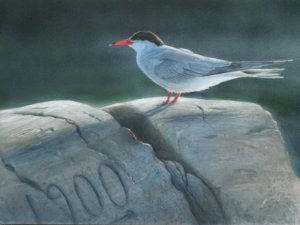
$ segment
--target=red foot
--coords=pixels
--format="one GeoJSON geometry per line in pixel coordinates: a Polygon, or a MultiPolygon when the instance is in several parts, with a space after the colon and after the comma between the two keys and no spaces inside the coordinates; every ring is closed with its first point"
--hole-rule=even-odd
{"type": "Polygon", "coordinates": [[[176,103],[177,101],[181,95],[181,93],[176,93],[176,95],[172,102],[172,103],[176,103]]]}
{"type": "Polygon", "coordinates": [[[166,101],[164,101],[161,105],[161,106],[165,105],[168,105],[170,102],[171,96],[172,98],[172,93],[170,92],[168,92],[168,95],[166,101]]]}

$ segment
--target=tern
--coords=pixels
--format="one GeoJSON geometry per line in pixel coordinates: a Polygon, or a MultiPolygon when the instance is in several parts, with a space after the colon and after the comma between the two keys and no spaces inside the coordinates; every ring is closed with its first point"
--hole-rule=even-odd
{"type": "Polygon", "coordinates": [[[117,41],[111,44],[111,46],[128,46],[132,48],[136,51],[136,60],[139,67],[145,74],[149,78],[155,83],[168,91],[168,97],[162,104],[176,103],[182,92],[183,93],[202,91],[219,84],[223,82],[239,78],[249,77],[262,78],[284,78],[279,74],[285,68],[266,68],[266,67],[282,65],[293,60],[253,61],[230,61],[203,56],[195,53],[187,49],[181,48],[177,48],[166,45],[157,35],[150,31],[138,31],[129,38],[117,41]],[[171,102],[173,92],[176,94],[171,102]]]}

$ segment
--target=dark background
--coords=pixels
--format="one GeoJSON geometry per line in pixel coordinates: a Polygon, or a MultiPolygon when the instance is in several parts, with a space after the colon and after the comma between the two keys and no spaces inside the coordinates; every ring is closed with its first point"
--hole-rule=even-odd
{"type": "Polygon", "coordinates": [[[142,1],[106,0],[0,0],[0,108],[16,107],[47,100],[68,99],[85,102],[96,106],[138,98],[165,95],[165,91],[146,78],[135,64],[135,52],[128,48],[113,48],[107,46],[111,42],[128,37],[134,32],[140,30],[153,30],[169,45],[187,48],[204,55],[231,60],[269,60],[294,58],[294,62],[286,65],[285,80],[257,79],[241,79],[228,82],[200,93],[187,94],[186,96],[210,99],[228,99],[255,102],[272,112],[282,131],[295,169],[300,175],[300,75],[300,0],[220,0],[170,1],[154,0],[142,1]]]}

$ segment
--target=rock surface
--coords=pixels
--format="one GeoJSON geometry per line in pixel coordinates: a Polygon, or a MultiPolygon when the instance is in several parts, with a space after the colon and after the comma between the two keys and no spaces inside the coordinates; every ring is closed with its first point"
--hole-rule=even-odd
{"type": "Polygon", "coordinates": [[[300,222],[300,183],[291,168],[281,135],[270,114],[254,104],[226,101],[212,101],[189,99],[181,99],[178,104],[162,107],[156,106],[163,101],[160,97],[109,106],[102,109],[96,109],[87,105],[69,101],[53,101],[0,112],[0,223],[50,223],[111,224],[274,224],[294,224],[300,222]]]}
{"type": "Polygon", "coordinates": [[[300,220],[300,186],[299,179],[293,173],[281,135],[275,122],[269,113],[256,104],[227,101],[213,101],[190,99],[181,99],[180,103],[163,107],[156,107],[163,101],[162,97],[145,100],[139,100],[107,107],[103,109],[115,117],[122,125],[131,129],[139,139],[152,145],[158,158],[173,161],[167,163],[166,166],[170,173],[175,187],[184,193],[189,203],[194,216],[200,224],[224,223],[235,224],[242,224],[246,223],[255,224],[273,223],[278,224],[294,224],[300,220]],[[176,167],[176,163],[182,165],[176,167]]]}

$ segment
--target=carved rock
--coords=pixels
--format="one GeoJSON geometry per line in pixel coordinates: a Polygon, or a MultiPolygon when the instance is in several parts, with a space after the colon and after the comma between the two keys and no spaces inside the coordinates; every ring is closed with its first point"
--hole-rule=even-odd
{"type": "Polygon", "coordinates": [[[96,109],[87,105],[69,101],[53,101],[0,112],[0,223],[55,223],[104,224],[291,224],[299,223],[300,183],[292,171],[280,132],[270,114],[254,104],[226,101],[212,101],[189,99],[181,99],[177,104],[164,107],[158,107],[163,98],[153,98],[108,106],[102,109],[96,109]]]}
{"type": "Polygon", "coordinates": [[[198,224],[190,211],[188,203],[183,194],[175,188],[171,182],[170,175],[163,163],[156,158],[151,147],[137,140],[130,130],[121,126],[107,113],[82,104],[68,101],[56,101],[38,104],[16,109],[1,111],[0,116],[0,151],[1,155],[0,170],[0,223],[59,223],[102,224],[198,224]]]}

